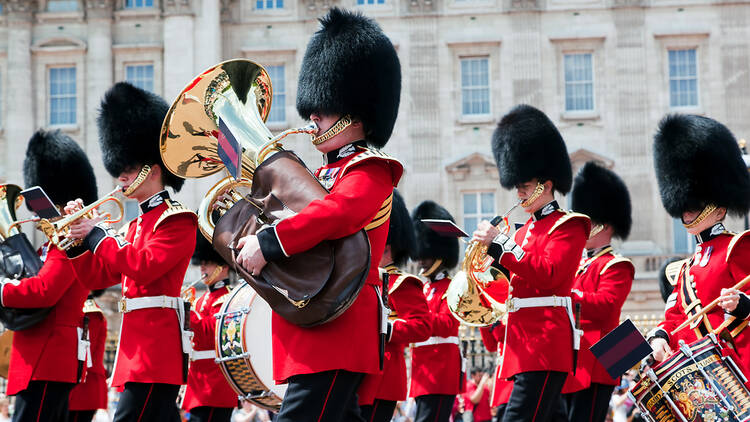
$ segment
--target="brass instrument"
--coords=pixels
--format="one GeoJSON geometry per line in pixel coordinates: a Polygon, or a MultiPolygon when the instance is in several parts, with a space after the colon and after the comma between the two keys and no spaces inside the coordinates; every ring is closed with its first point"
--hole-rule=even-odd
{"type": "MultiPolygon", "coordinates": [[[[485,291],[492,283],[505,283],[509,286],[509,281],[501,271],[496,276],[491,268],[492,258],[487,256],[488,247],[472,240],[467,246],[464,259],[461,265],[461,270],[453,277],[445,295],[449,310],[458,320],[467,325],[479,327],[491,325],[505,317],[507,310],[505,303],[501,303],[485,291]]],[[[520,201],[503,215],[498,228],[507,233],[509,229],[507,218],[514,209],[520,205],[520,201]]]]}
{"type": "Polygon", "coordinates": [[[53,221],[43,218],[38,220],[38,227],[49,240],[53,244],[61,250],[66,250],[81,243],[81,239],[74,239],[67,236],[70,232],[70,225],[81,218],[93,218],[93,210],[107,202],[112,201],[116,203],[120,211],[120,216],[116,219],[111,219],[111,215],[108,213],[102,215],[104,218],[103,222],[111,224],[121,221],[124,215],[124,208],[120,200],[114,197],[115,194],[123,190],[118,186],[104,197],[99,199],[91,204],[74,213],[53,221]]]}
{"type": "Polygon", "coordinates": [[[162,127],[160,149],[163,161],[168,170],[179,177],[188,178],[201,178],[221,171],[225,166],[220,156],[219,146],[223,134],[219,129],[221,121],[240,145],[241,151],[240,163],[241,173],[238,179],[228,176],[217,183],[205,196],[199,207],[199,227],[203,235],[212,243],[214,224],[211,214],[216,207],[221,215],[243,196],[235,191],[239,187],[251,187],[254,171],[262,162],[283,149],[279,141],[291,134],[302,133],[315,134],[317,128],[313,123],[302,128],[286,130],[275,137],[265,125],[271,107],[272,91],[270,76],[261,65],[245,59],[235,59],[220,63],[198,75],[178,96],[170,108],[162,127]]]}
{"type": "Polygon", "coordinates": [[[3,241],[12,236],[20,233],[15,222],[16,218],[15,212],[20,206],[23,201],[23,197],[20,193],[22,189],[19,186],[11,184],[0,184],[0,241],[3,241]]]}

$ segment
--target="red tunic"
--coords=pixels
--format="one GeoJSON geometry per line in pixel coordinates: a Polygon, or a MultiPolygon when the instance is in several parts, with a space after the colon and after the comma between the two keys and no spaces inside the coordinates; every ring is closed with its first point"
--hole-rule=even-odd
{"type": "Polygon", "coordinates": [[[85,381],[75,387],[71,392],[69,398],[69,410],[74,411],[79,411],[101,409],[107,409],[108,403],[106,380],[107,376],[103,362],[107,333],[107,324],[106,319],[101,311],[92,299],[93,306],[87,309],[84,307],[85,314],[89,317],[89,332],[91,347],[91,356],[92,366],[88,369],[85,381]]]}
{"type": "Polygon", "coordinates": [[[584,332],[578,356],[578,361],[575,375],[569,374],[562,393],[570,393],[588,388],[593,383],[608,385],[619,385],[619,379],[612,379],[604,368],[588,349],[615,328],[619,323],[621,309],[631,289],[635,270],[632,261],[614,254],[611,247],[608,247],[590,259],[583,261],[577,272],[573,289],[580,291],[581,295],[573,293],[574,302],[581,304],[581,328],[584,332]]]}
{"type": "MultiPolygon", "coordinates": [[[[237,407],[238,395],[229,385],[218,364],[212,359],[200,359],[191,362],[188,377],[188,381],[182,406],[186,410],[201,406],[231,408],[237,407]]],[[[194,333],[193,342],[193,351],[215,350],[215,335],[216,319],[214,315],[219,312],[229,293],[229,288],[225,286],[205,293],[195,301],[193,312],[191,312],[191,328],[194,333]]]]}
{"type": "Polygon", "coordinates": [[[464,386],[462,380],[462,359],[458,343],[458,331],[460,323],[451,313],[444,296],[451,280],[442,273],[437,276],[435,280],[424,285],[423,292],[426,297],[429,308],[432,314],[432,327],[431,336],[427,342],[436,344],[422,345],[414,344],[412,351],[412,375],[409,396],[414,397],[429,394],[455,395],[463,391],[464,386]]]}
{"type": "Polygon", "coordinates": [[[500,370],[502,362],[503,340],[504,340],[505,328],[502,323],[498,323],[492,326],[479,328],[485,348],[490,352],[497,352],[497,361],[490,405],[492,408],[507,403],[509,399],[513,386],[513,382],[500,377],[500,370]]]}
{"type": "Polygon", "coordinates": [[[425,297],[422,292],[422,281],[413,275],[401,273],[394,267],[388,267],[390,273],[388,298],[392,324],[391,338],[386,346],[384,363],[382,372],[378,374],[367,374],[361,384],[358,393],[360,406],[373,404],[375,399],[391,401],[401,401],[407,399],[407,373],[404,352],[409,343],[424,341],[430,337],[432,318],[425,297]]]}
{"type": "MultiPolygon", "coordinates": [[[[574,278],[590,229],[590,220],[582,214],[568,213],[557,209],[545,215],[534,216],[515,233],[514,240],[526,252],[519,262],[512,253],[505,253],[500,258],[500,264],[511,272],[512,297],[522,298],[559,296],[570,296],[574,278]]],[[[533,371],[548,371],[571,372],[573,362],[573,344],[571,323],[565,307],[523,308],[509,313],[505,337],[505,349],[501,377],[507,379],[519,373],[533,371]]]]}
{"type": "MultiPolygon", "coordinates": [[[[93,231],[86,239],[94,253],[88,252],[71,260],[80,279],[84,281],[92,291],[121,283],[124,298],[131,298],[159,296],[179,297],[184,276],[195,248],[196,214],[173,202],[153,200],[158,194],[140,206],[145,213],[130,223],[125,240],[108,230],[104,236],[93,231]]],[[[159,383],[179,385],[183,383],[183,358],[181,333],[176,310],[169,308],[147,308],[124,313],[121,325],[119,342],[112,383],[113,387],[123,387],[126,382],[159,383]]],[[[96,227],[94,231],[104,231],[96,227]]]]}
{"type": "MultiPolygon", "coordinates": [[[[697,245],[695,255],[681,268],[674,292],[667,301],[664,321],[656,328],[669,338],[670,346],[674,352],[679,348],[679,339],[685,340],[689,344],[718,327],[726,320],[729,324],[727,328],[734,338],[737,353],[742,361],[738,363],[747,375],[750,366],[750,335],[745,329],[748,323],[748,319],[741,320],[725,313],[719,305],[715,307],[703,318],[674,335],[670,332],[687,319],[686,314],[692,315],[719,296],[722,288],[730,288],[750,273],[750,232],[735,234],[723,231],[719,234],[712,236],[697,245]]],[[[743,291],[750,294],[750,286],[745,286],[743,291]]]]}
{"type": "MultiPolygon", "coordinates": [[[[325,240],[342,238],[366,228],[370,244],[370,268],[366,284],[352,305],[342,314],[332,321],[315,327],[303,328],[289,322],[274,312],[272,317],[273,378],[281,384],[291,376],[339,369],[362,373],[379,373],[379,325],[378,298],[374,287],[381,284],[377,264],[382,255],[387,237],[392,191],[400,179],[404,168],[399,162],[377,151],[354,146],[351,154],[328,164],[316,171],[316,175],[331,192],[323,198],[314,201],[295,215],[282,220],[273,229],[261,232],[273,233],[282,253],[288,256],[305,251],[325,240]]],[[[262,250],[265,258],[272,260],[278,257],[268,255],[269,250],[262,250]]]]}
{"type": "Polygon", "coordinates": [[[9,365],[9,374],[6,394],[13,395],[27,388],[29,381],[38,380],[76,383],[78,367],[78,335],[77,328],[82,327],[82,306],[88,294],[88,290],[76,278],[71,265],[64,252],[52,246],[38,275],[5,284],[0,292],[3,306],[14,308],[29,308],[52,307],[51,311],[45,319],[32,327],[14,333],[9,365]]]}

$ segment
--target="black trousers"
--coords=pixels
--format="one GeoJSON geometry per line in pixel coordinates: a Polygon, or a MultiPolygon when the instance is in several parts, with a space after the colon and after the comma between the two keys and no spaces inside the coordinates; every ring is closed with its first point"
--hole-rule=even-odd
{"type": "Polygon", "coordinates": [[[391,401],[376,399],[372,405],[365,405],[360,407],[362,418],[367,422],[390,422],[393,417],[397,402],[395,401],[391,401]]]}
{"type": "Polygon", "coordinates": [[[589,388],[573,393],[564,395],[567,406],[568,421],[585,422],[604,422],[609,407],[609,403],[615,386],[592,383],[589,388]]]}
{"type": "Polygon", "coordinates": [[[114,422],[171,422],[180,420],[179,411],[176,404],[176,400],[180,386],[171,384],[127,382],[120,397],[114,417],[114,422]]]}
{"type": "Polygon", "coordinates": [[[69,394],[75,384],[71,383],[50,381],[37,381],[31,380],[26,389],[18,393],[15,400],[15,409],[12,420],[14,422],[65,422],[68,414],[69,394]]]}
{"type": "Polygon", "coordinates": [[[431,394],[429,395],[423,395],[415,398],[417,408],[416,411],[415,422],[448,422],[449,420],[455,399],[456,395],[443,395],[431,394]]]}
{"type": "Polygon", "coordinates": [[[494,422],[498,422],[502,421],[507,403],[503,403],[505,404],[500,404],[497,408],[496,414],[493,418],[492,421],[494,422]]]}
{"type": "Polygon", "coordinates": [[[357,390],[365,374],[339,370],[333,370],[318,373],[294,376],[290,377],[281,408],[275,422],[363,422],[358,403],[357,390]]]}
{"type": "Polygon", "coordinates": [[[502,421],[507,422],[518,422],[522,421],[537,422],[553,421],[558,419],[554,416],[561,411],[561,393],[567,374],[563,372],[547,371],[532,371],[516,374],[513,387],[502,421]]]}
{"type": "Polygon", "coordinates": [[[69,411],[68,422],[91,422],[97,410],[81,410],[79,411],[69,411]]]}
{"type": "Polygon", "coordinates": [[[234,408],[224,408],[203,406],[199,406],[190,410],[190,415],[189,422],[230,422],[231,416],[234,408]]]}

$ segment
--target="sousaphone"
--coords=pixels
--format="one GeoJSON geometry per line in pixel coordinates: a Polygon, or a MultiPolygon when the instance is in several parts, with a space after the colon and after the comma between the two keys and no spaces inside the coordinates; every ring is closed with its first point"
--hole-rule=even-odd
{"type": "Polygon", "coordinates": [[[239,177],[228,176],[211,189],[199,207],[199,227],[218,252],[269,304],[273,310],[292,323],[302,326],[315,326],[334,319],[351,305],[364,284],[370,265],[369,241],[364,230],[341,239],[326,240],[305,252],[268,263],[259,276],[254,277],[235,261],[237,251],[234,247],[239,238],[271,226],[279,220],[293,215],[314,200],[323,198],[328,192],[294,153],[284,150],[279,141],[292,133],[315,133],[315,126],[288,130],[275,137],[264,124],[271,107],[272,89],[270,77],[263,67],[249,60],[235,59],[214,66],[197,76],[178,96],[170,108],[163,124],[160,145],[162,157],[168,170],[183,178],[198,178],[217,173],[226,168],[226,161],[238,169],[239,177]],[[210,215],[215,205],[228,210],[215,222],[210,215]],[[240,188],[249,189],[249,194],[241,193],[240,188]]]}

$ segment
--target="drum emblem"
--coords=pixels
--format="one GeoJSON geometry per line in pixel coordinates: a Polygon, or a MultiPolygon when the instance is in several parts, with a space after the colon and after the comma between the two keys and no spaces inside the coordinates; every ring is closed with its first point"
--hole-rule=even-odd
{"type": "Polygon", "coordinates": [[[707,387],[702,379],[691,376],[679,383],[682,391],[676,392],[677,400],[677,404],[682,412],[689,421],[699,420],[708,422],[722,420],[726,420],[728,413],[719,406],[719,400],[716,394],[707,387]],[[722,419],[717,419],[717,415],[716,410],[718,410],[722,419]]]}

